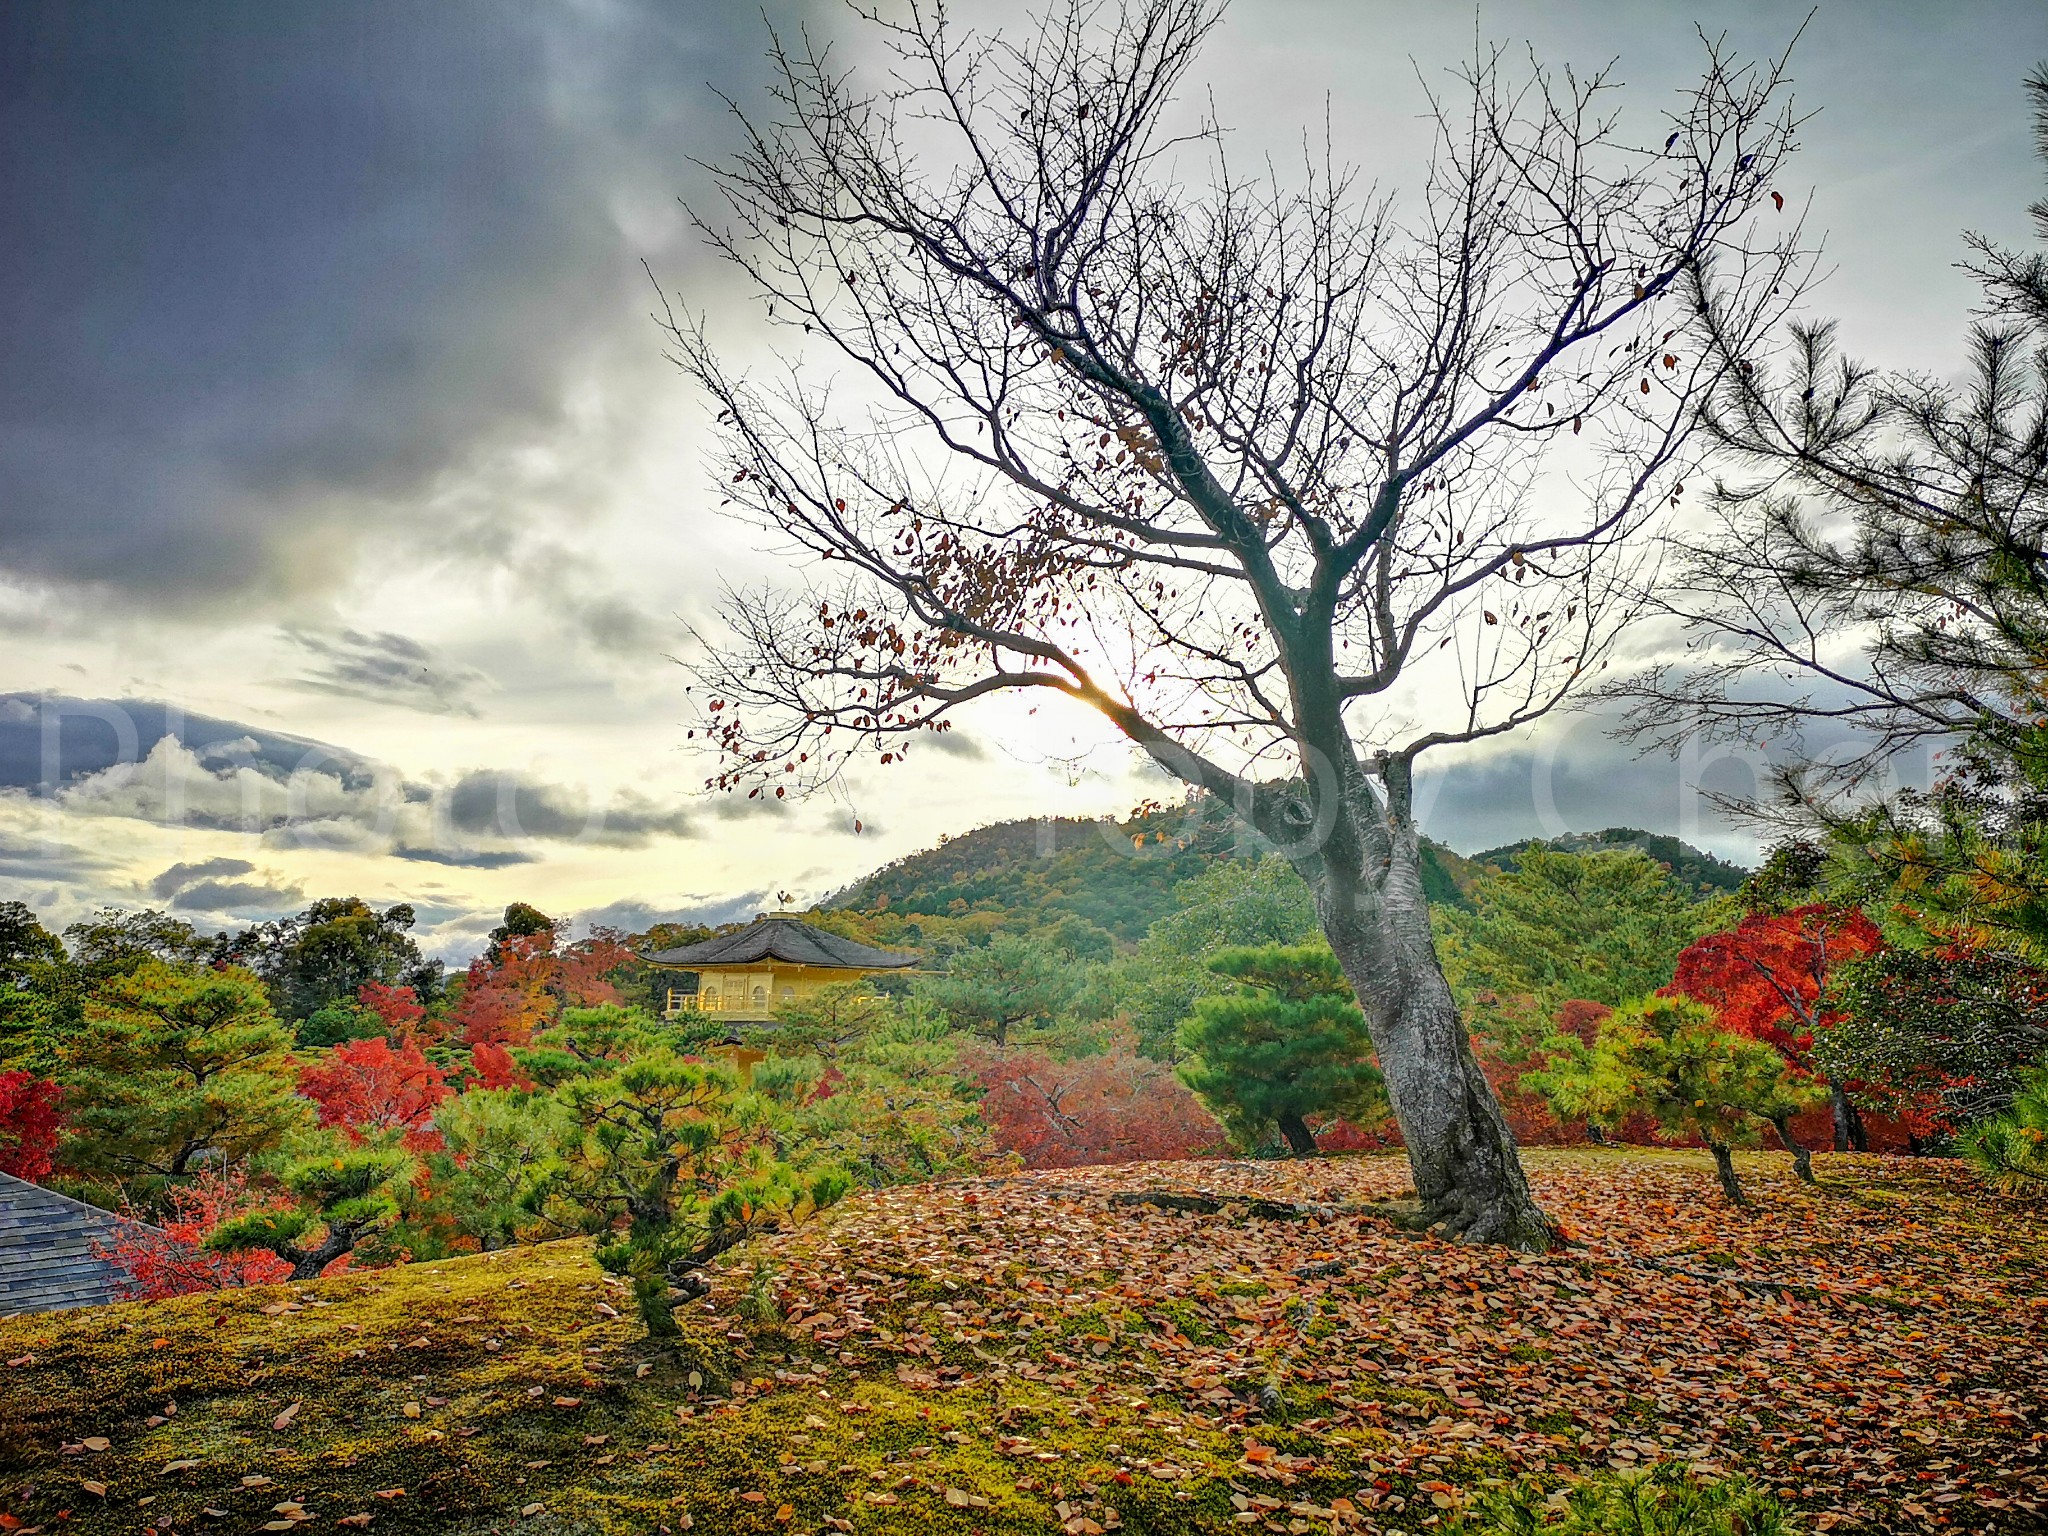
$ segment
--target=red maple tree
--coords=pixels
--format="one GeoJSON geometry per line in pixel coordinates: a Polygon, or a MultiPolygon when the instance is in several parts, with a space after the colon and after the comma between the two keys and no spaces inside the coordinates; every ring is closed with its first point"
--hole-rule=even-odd
{"type": "MultiPolygon", "coordinates": [[[[1722,1028],[1775,1046],[1797,1070],[1808,1071],[1814,1035],[1840,1017],[1829,988],[1841,964],[1883,948],[1882,932],[1858,909],[1814,902],[1782,912],[1751,912],[1732,929],[1700,939],[1680,954],[1672,983],[1662,992],[1692,998],[1714,1009],[1722,1028]]],[[[1835,1148],[1865,1150],[1870,1145],[1869,1130],[1849,1099],[1849,1084],[1831,1083],[1831,1107],[1795,1119],[1793,1132],[1802,1139],[1831,1131],[1835,1148]]]]}
{"type": "Polygon", "coordinates": [[[445,1076],[410,1039],[396,1050],[382,1035],[335,1045],[320,1061],[300,1069],[298,1091],[317,1104],[319,1125],[338,1128],[359,1141],[367,1131],[402,1130],[402,1144],[412,1151],[437,1150],[442,1141],[430,1122],[435,1106],[450,1093],[445,1076]]]}
{"type": "Polygon", "coordinates": [[[469,964],[451,1022],[464,1044],[524,1045],[566,1006],[591,1006],[620,1003],[620,996],[608,977],[633,957],[616,931],[600,930],[588,938],[562,945],[551,931],[504,940],[469,964]]]}
{"type": "Polygon", "coordinates": [[[56,1147],[63,1123],[60,1106],[62,1093],[57,1084],[22,1070],[0,1072],[0,1171],[31,1182],[48,1177],[54,1168],[56,1147]]]}
{"type": "Polygon", "coordinates": [[[1816,1030],[1825,1028],[1835,1015],[1828,989],[1833,973],[1846,961],[1875,951],[1884,945],[1880,930],[1860,910],[1816,902],[1780,913],[1757,912],[1746,915],[1735,928],[1703,938],[1682,951],[1666,995],[1684,995],[1713,1008],[1724,1029],[1773,1045],[1795,1065],[1803,1067],[1816,1030]]]}
{"type": "Polygon", "coordinates": [[[1027,1167],[1046,1168],[1189,1157],[1216,1150],[1223,1142],[1223,1129],[1166,1065],[1123,1048],[1062,1062],[1039,1052],[978,1050],[963,1055],[963,1064],[984,1088],[983,1112],[1002,1150],[1020,1155],[1027,1167]]]}
{"type": "Polygon", "coordinates": [[[422,1031],[426,1010],[419,1002],[415,989],[409,986],[391,986],[369,981],[358,990],[358,1003],[378,1016],[390,1036],[396,1040],[408,1040],[422,1031]]]}
{"type": "Polygon", "coordinates": [[[486,1041],[475,1044],[471,1049],[471,1075],[463,1084],[463,1091],[511,1088],[528,1091],[535,1085],[504,1045],[486,1041]]]}
{"type": "Polygon", "coordinates": [[[169,1193],[169,1214],[151,1226],[131,1208],[124,1208],[125,1221],[108,1236],[94,1241],[94,1253],[123,1272],[117,1287],[123,1300],[162,1299],[197,1292],[275,1283],[290,1279],[292,1265],[265,1249],[220,1254],[203,1248],[206,1237],[229,1218],[257,1210],[289,1208],[290,1202],[280,1197],[267,1200],[250,1195],[245,1171],[230,1168],[211,1172],[169,1193]]]}

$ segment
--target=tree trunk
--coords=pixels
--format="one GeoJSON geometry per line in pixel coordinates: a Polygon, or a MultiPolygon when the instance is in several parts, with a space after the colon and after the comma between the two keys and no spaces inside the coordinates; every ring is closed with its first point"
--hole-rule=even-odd
{"type": "Polygon", "coordinates": [[[1419,848],[1413,833],[1398,840],[1385,870],[1376,881],[1366,882],[1337,863],[1339,839],[1331,839],[1311,866],[1318,878],[1311,882],[1327,939],[1363,1009],[1425,1214],[1445,1236],[1472,1243],[1499,1243],[1534,1252],[1548,1251],[1559,1240],[1556,1227],[1537,1205],[1527,1184],[1511,1131],[1472,1053],[1462,1018],[1437,960],[1421,879],[1419,848]]]}
{"type": "Polygon", "coordinates": [[[1736,1175],[1730,1148],[1724,1144],[1709,1142],[1708,1146],[1713,1156],[1717,1175],[1724,1193],[1732,1204],[1746,1206],[1748,1201],[1736,1175]]]}
{"type": "Polygon", "coordinates": [[[1301,1116],[1292,1112],[1278,1116],[1278,1126],[1289,1147],[1291,1154],[1296,1157],[1314,1156],[1319,1150],[1313,1134],[1301,1116]]]}
{"type": "Polygon", "coordinates": [[[1868,1152],[1867,1133],[1858,1110],[1840,1086],[1831,1084],[1830,1091],[1834,1133],[1833,1150],[1837,1152],[1868,1152]]]}
{"type": "Polygon", "coordinates": [[[1811,1185],[1817,1182],[1813,1173],[1810,1153],[1794,1137],[1791,1131],[1789,1117],[1780,1116],[1771,1122],[1782,1145],[1791,1153],[1796,1175],[1804,1182],[1811,1185]]]}

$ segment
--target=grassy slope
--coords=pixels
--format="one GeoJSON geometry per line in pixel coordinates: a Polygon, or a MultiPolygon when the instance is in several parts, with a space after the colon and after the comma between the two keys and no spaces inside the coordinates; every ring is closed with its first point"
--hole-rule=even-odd
{"type": "Polygon", "coordinates": [[[1747,1214],[1720,1206],[1703,1156],[1633,1150],[1531,1154],[1532,1175],[1579,1245],[1546,1260],[1417,1241],[1360,1216],[1275,1223],[1111,1205],[1110,1191],[1154,1186],[1337,1201],[1394,1193],[1405,1170],[1396,1160],[1133,1165],[863,1196],[823,1223],[755,1245],[694,1318],[684,1358],[654,1358],[582,1245],[566,1244],[312,1283],[0,1323],[0,1509],[44,1530],[250,1530],[368,1515],[372,1531],[984,1531],[1406,1530],[1484,1479],[1681,1461],[1763,1477],[1811,1513],[1858,1518],[1862,1529],[2039,1530],[2048,1313],[2037,1289],[2048,1225],[1988,1198],[1952,1166],[1824,1157],[1818,1195],[1790,1183],[1781,1158],[1745,1157],[1761,1203],[1747,1214]],[[786,1322],[736,1323],[752,1260],[768,1261],[786,1322]]]}

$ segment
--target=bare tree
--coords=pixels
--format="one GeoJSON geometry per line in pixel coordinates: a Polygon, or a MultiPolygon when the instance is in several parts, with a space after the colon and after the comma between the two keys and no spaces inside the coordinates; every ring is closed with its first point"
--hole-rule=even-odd
{"type": "Polygon", "coordinates": [[[705,232],[799,340],[778,380],[758,384],[725,365],[695,318],[669,316],[676,359],[721,408],[727,496],[803,555],[845,572],[836,583],[734,594],[725,637],[703,664],[705,727],[724,756],[713,786],[781,797],[826,785],[862,750],[891,763],[974,699],[1034,689],[1092,707],[1171,774],[1221,799],[1288,858],[1313,888],[1323,928],[1366,1012],[1426,1209],[1450,1234],[1541,1249],[1553,1240],[1436,961],[1422,885],[1412,787],[1420,753],[1513,731],[1550,711],[1590,672],[1629,609],[1616,575],[1643,524],[1680,494],[1698,402],[1723,365],[1695,336],[1709,306],[1727,335],[1763,335],[1796,288],[1802,258],[1769,183],[1792,142],[1780,67],[1739,68],[1708,44],[1704,75],[1640,148],[1618,130],[1608,76],[1509,70],[1500,51],[1482,53],[1435,109],[1438,143],[1413,201],[1379,195],[1314,151],[1293,180],[1239,173],[1216,123],[1174,101],[1220,12],[1215,0],[1065,0],[1022,38],[959,36],[939,5],[911,0],[900,22],[863,18],[894,58],[884,86],[865,91],[822,50],[773,43],[777,106],[722,175],[731,217],[705,232]],[[852,365],[852,380],[805,371],[818,349],[852,365]]]}

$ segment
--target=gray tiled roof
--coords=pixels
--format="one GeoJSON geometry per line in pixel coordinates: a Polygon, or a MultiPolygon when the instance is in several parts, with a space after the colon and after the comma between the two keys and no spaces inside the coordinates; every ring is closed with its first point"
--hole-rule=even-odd
{"type": "Polygon", "coordinates": [[[767,959],[823,968],[875,970],[904,968],[918,963],[918,955],[888,952],[823,930],[790,916],[765,916],[743,930],[690,945],[643,956],[650,962],[668,966],[709,967],[724,964],[748,964],[767,959]]]}
{"type": "Polygon", "coordinates": [[[5,1174],[0,1174],[0,1317],[94,1305],[119,1300],[120,1270],[94,1253],[94,1238],[105,1241],[128,1222],[112,1213],[5,1174]]]}

